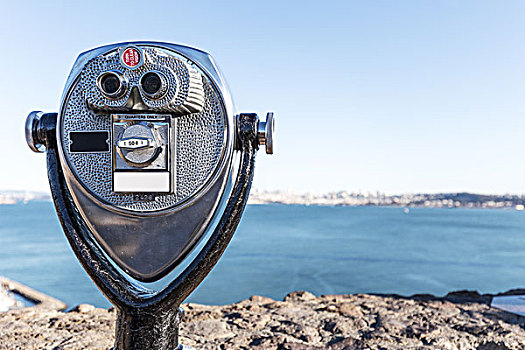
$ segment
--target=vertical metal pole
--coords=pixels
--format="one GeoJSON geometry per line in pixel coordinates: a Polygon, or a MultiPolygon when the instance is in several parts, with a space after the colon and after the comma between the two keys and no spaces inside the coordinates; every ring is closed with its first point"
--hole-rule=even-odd
{"type": "Polygon", "coordinates": [[[181,314],[178,307],[169,307],[158,305],[147,308],[117,308],[117,318],[115,332],[115,341],[114,350],[173,350],[177,348],[179,327],[181,320],[181,314]]]}

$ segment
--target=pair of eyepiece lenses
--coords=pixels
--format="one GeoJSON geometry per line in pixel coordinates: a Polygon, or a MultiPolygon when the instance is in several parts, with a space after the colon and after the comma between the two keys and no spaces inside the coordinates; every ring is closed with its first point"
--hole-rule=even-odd
{"type": "MultiPolygon", "coordinates": [[[[98,79],[97,84],[104,95],[111,99],[117,99],[123,97],[127,91],[128,85],[127,81],[123,75],[115,71],[110,71],[102,74],[98,79]]],[[[161,72],[151,71],[143,75],[140,80],[140,88],[142,91],[148,98],[157,99],[163,96],[167,90],[168,84],[166,77],[161,72]]]]}

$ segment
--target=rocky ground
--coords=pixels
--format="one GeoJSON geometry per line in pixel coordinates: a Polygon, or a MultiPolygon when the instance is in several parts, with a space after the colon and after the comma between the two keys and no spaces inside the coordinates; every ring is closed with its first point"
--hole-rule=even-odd
{"type": "MultiPolygon", "coordinates": [[[[403,297],[392,295],[330,295],[317,297],[307,292],[296,292],[290,294],[282,301],[256,296],[232,305],[218,306],[207,306],[195,304],[182,305],[185,310],[184,322],[181,328],[181,343],[200,349],[371,349],[467,349],[488,350],[525,349],[525,318],[514,315],[489,307],[491,296],[468,292],[452,293],[443,298],[422,295],[410,297],[403,297]]],[[[65,313],[37,307],[27,308],[0,313],[0,349],[107,349],[112,347],[115,316],[114,310],[97,309],[89,305],[81,305],[72,311],[65,313]]]]}

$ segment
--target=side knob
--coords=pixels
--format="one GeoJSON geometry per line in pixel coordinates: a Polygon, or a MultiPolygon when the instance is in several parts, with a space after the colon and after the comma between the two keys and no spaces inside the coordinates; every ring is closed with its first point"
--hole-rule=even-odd
{"type": "Polygon", "coordinates": [[[257,138],[259,145],[266,145],[266,154],[273,154],[273,137],[275,125],[274,112],[268,112],[266,118],[266,122],[259,121],[258,126],[257,138]]]}
{"type": "Polygon", "coordinates": [[[39,153],[43,153],[45,148],[43,141],[39,137],[39,126],[40,122],[43,112],[39,111],[32,111],[28,116],[26,120],[25,127],[25,135],[26,141],[30,149],[35,152],[39,153]]]}

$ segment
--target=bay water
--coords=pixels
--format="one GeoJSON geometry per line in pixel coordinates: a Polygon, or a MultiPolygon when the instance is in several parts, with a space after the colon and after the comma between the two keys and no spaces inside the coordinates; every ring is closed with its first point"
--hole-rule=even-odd
{"type": "MultiPolygon", "coordinates": [[[[249,205],[237,232],[222,258],[209,276],[190,297],[187,301],[209,304],[224,304],[239,301],[255,294],[280,299],[293,290],[307,290],[317,295],[340,293],[395,293],[405,295],[424,293],[443,295],[450,291],[464,289],[477,290],[483,293],[495,293],[525,286],[525,212],[509,210],[411,208],[408,212],[396,207],[343,207],[288,205],[249,205]]],[[[51,202],[29,202],[28,204],[0,205],[0,274],[60,299],[72,306],[87,302],[103,308],[110,305],[87,276],[74,256],[61,229],[51,202]]]]}

